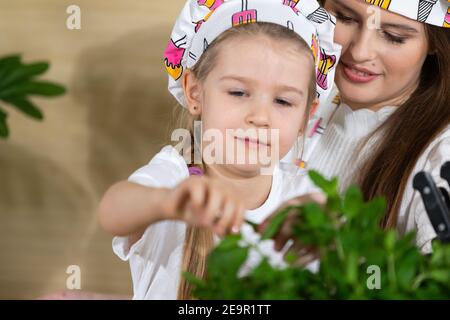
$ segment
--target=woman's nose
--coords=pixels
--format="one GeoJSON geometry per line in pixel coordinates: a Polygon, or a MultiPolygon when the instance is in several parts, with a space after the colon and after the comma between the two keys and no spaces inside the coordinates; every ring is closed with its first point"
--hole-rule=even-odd
{"type": "Polygon", "coordinates": [[[377,50],[376,45],[376,38],[377,30],[369,28],[368,26],[364,26],[355,37],[353,37],[352,41],[347,51],[351,56],[353,61],[358,63],[359,62],[365,62],[370,61],[375,59],[377,50]]]}

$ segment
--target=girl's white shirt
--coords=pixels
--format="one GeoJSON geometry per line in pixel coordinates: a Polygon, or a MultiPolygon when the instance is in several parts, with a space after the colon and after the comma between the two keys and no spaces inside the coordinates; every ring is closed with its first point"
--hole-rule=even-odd
{"type": "MultiPolygon", "coordinates": [[[[361,160],[370,155],[370,143],[360,150],[357,145],[379,126],[395,111],[397,107],[387,106],[375,112],[368,109],[353,110],[339,99],[336,87],[334,93],[330,95],[328,103],[320,107],[316,116],[310,121],[305,146],[304,159],[307,164],[307,169],[313,169],[318,171],[329,178],[336,176],[342,181],[341,190],[345,190],[349,185],[353,183],[361,160]]],[[[434,139],[419,158],[409,178],[403,197],[399,213],[397,228],[398,234],[402,236],[411,231],[417,231],[416,244],[423,254],[432,252],[431,242],[437,236],[430,222],[419,192],[415,191],[412,186],[415,174],[421,171],[427,171],[432,175],[439,187],[448,187],[447,183],[440,176],[440,169],[445,162],[450,161],[450,125],[434,139]]]]}
{"type": "MultiPolygon", "coordinates": [[[[134,294],[133,299],[176,299],[181,270],[182,259],[186,228],[186,224],[181,221],[163,221],[148,226],[143,235],[137,242],[130,246],[127,237],[115,237],[112,243],[114,252],[124,261],[129,261],[133,285],[134,294]]],[[[279,207],[283,202],[300,195],[319,191],[313,185],[304,171],[288,164],[281,164],[274,167],[271,190],[268,197],[262,206],[256,209],[247,211],[244,217],[249,221],[259,224],[279,207]]],[[[184,158],[171,146],[165,146],[149,163],[136,171],[129,177],[128,181],[153,188],[173,188],[189,177],[189,171],[184,158]]],[[[251,249],[247,260],[241,269],[239,274],[244,275],[259,263],[263,256],[267,257],[272,265],[281,267],[285,266],[283,255],[293,242],[288,242],[280,252],[274,251],[273,240],[264,240],[257,245],[258,250],[251,249]]],[[[244,223],[241,229],[244,242],[251,244],[257,244],[260,238],[250,225],[244,223]]],[[[311,269],[318,268],[314,265],[310,265],[311,269]]],[[[216,244],[219,239],[215,237],[216,244]]]]}

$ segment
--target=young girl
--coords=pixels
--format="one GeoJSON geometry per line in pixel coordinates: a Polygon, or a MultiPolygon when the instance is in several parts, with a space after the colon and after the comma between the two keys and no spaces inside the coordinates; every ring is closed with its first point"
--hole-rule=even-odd
{"type": "MultiPolygon", "coordinates": [[[[257,224],[261,222],[283,202],[293,197],[313,190],[304,175],[280,167],[278,160],[284,157],[302,134],[311,111],[317,107],[319,99],[326,99],[333,82],[334,70],[329,61],[338,62],[340,47],[333,43],[334,22],[315,0],[292,1],[266,0],[191,1],[187,2],[175,26],[165,56],[166,67],[169,73],[169,90],[186,109],[190,117],[186,128],[191,129],[194,120],[201,120],[201,147],[193,148],[185,158],[173,146],[166,146],[145,166],[133,173],[129,179],[115,184],[105,194],[99,207],[99,218],[103,227],[117,236],[113,241],[113,249],[120,258],[130,262],[135,299],[187,299],[191,297],[191,286],[180,276],[182,271],[187,271],[204,278],[206,255],[220,236],[230,232],[241,232],[245,242],[256,243],[258,236],[244,220],[257,224]],[[232,155],[236,149],[244,153],[244,161],[236,161],[232,155]],[[191,165],[196,152],[200,150],[202,162],[191,165]],[[269,154],[269,161],[261,161],[259,155],[269,154]],[[216,140],[206,138],[212,132],[216,140]]],[[[260,251],[268,255],[274,264],[282,264],[283,252],[277,253],[273,250],[273,242],[268,241],[260,245],[260,251]]],[[[255,252],[251,252],[243,270],[254,266],[259,258],[255,252]]],[[[311,197],[321,202],[320,196],[311,197]]]]}

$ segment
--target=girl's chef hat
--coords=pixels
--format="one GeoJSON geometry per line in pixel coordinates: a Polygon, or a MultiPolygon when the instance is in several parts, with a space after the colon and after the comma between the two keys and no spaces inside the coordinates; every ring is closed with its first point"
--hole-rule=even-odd
{"type": "Polygon", "coordinates": [[[210,44],[223,32],[233,27],[249,23],[262,22],[268,22],[281,25],[292,30],[302,37],[311,47],[315,59],[316,69],[317,90],[320,100],[325,101],[333,85],[335,69],[340,56],[341,47],[333,42],[335,24],[336,20],[331,16],[314,0],[188,0],[185,5],[175,25],[167,48],[164,54],[165,65],[169,75],[169,91],[173,94],[180,104],[186,107],[181,81],[184,70],[193,67],[210,44]]]}
{"type": "Polygon", "coordinates": [[[450,0],[363,0],[368,3],[404,16],[417,21],[441,27],[450,28],[450,0]]]}

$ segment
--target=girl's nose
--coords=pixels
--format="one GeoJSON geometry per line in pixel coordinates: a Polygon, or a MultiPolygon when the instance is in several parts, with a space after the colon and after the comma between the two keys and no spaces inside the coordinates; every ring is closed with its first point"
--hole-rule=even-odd
{"type": "Polygon", "coordinates": [[[263,102],[255,102],[250,108],[248,113],[247,114],[245,119],[247,123],[253,126],[258,127],[262,127],[269,128],[270,126],[270,115],[269,108],[270,108],[268,104],[263,102]]]}

